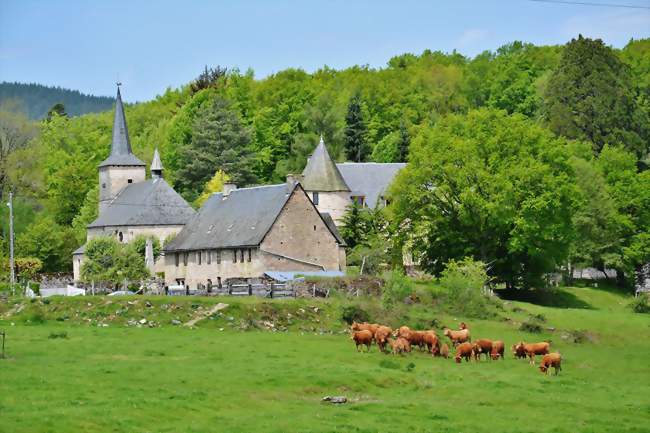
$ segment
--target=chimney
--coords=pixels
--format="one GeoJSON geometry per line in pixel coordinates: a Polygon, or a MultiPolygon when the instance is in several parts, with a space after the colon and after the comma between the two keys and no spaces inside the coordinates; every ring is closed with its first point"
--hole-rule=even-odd
{"type": "Polygon", "coordinates": [[[291,192],[296,184],[301,182],[302,180],[302,175],[294,174],[287,174],[286,177],[286,182],[288,191],[291,192]]]}
{"type": "Polygon", "coordinates": [[[223,196],[226,197],[233,191],[237,189],[237,185],[233,183],[225,183],[223,186],[223,196]]]}

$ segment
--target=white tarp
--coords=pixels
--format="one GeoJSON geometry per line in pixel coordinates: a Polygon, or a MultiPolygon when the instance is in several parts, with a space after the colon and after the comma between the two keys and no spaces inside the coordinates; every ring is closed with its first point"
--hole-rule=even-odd
{"type": "Polygon", "coordinates": [[[40,290],[40,295],[44,298],[52,296],[85,296],[86,292],[84,289],[77,288],[73,286],[69,285],[64,288],[50,288],[46,289],[42,288],[40,290]]]}

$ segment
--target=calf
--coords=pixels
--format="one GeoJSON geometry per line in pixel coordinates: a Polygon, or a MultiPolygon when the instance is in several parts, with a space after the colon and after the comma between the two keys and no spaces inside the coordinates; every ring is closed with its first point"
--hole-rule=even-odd
{"type": "Polygon", "coordinates": [[[445,343],[443,343],[440,349],[439,356],[446,358],[449,358],[449,346],[445,343]]]}
{"type": "Polygon", "coordinates": [[[490,355],[493,360],[499,360],[499,356],[503,361],[504,357],[504,349],[505,347],[503,341],[498,341],[498,340],[492,342],[492,349],[490,355]]]}
{"type": "Polygon", "coordinates": [[[454,346],[458,345],[458,344],[466,342],[471,342],[471,338],[469,329],[459,330],[461,331],[456,331],[445,328],[444,335],[448,337],[454,346]]]}
{"type": "Polygon", "coordinates": [[[545,355],[549,353],[550,343],[546,342],[536,343],[531,343],[527,344],[521,341],[517,346],[517,352],[523,350],[526,355],[530,360],[530,364],[533,365],[535,364],[535,355],[545,355]]]}
{"type": "Polygon", "coordinates": [[[389,343],[392,348],[393,354],[400,354],[407,353],[411,352],[411,346],[408,340],[402,337],[398,337],[398,338],[394,340],[390,340],[389,343]]]}
{"type": "Polygon", "coordinates": [[[356,347],[358,352],[360,346],[365,345],[367,348],[367,350],[369,353],[373,338],[372,332],[368,330],[362,330],[360,331],[353,331],[351,339],[355,341],[356,347]]]}
{"type": "Polygon", "coordinates": [[[381,351],[384,352],[386,351],[386,346],[388,342],[389,338],[392,333],[392,329],[386,326],[379,326],[376,331],[374,335],[375,340],[381,351]]]}
{"type": "Polygon", "coordinates": [[[557,375],[560,370],[561,372],[561,354],[555,352],[553,353],[545,354],[542,359],[540,363],[539,368],[541,372],[547,375],[550,367],[554,367],[555,373],[553,374],[557,375]]]}
{"type": "Polygon", "coordinates": [[[353,322],[351,326],[351,330],[354,331],[358,331],[367,330],[371,332],[374,335],[376,331],[379,327],[380,325],[376,324],[372,324],[364,322],[363,323],[353,322]]]}
{"type": "Polygon", "coordinates": [[[461,359],[464,358],[468,363],[472,355],[472,347],[471,343],[467,342],[463,343],[459,344],[456,349],[456,352],[455,359],[457,363],[461,363],[461,359]]]}
{"type": "Polygon", "coordinates": [[[435,331],[431,330],[429,331],[424,331],[423,333],[422,340],[426,346],[428,350],[433,356],[437,355],[440,349],[440,345],[438,336],[436,335],[435,331]]]}
{"type": "Polygon", "coordinates": [[[487,339],[480,339],[473,342],[472,348],[474,355],[476,361],[480,361],[481,354],[485,354],[487,360],[488,359],[492,350],[492,341],[487,339]]]}
{"type": "Polygon", "coordinates": [[[402,326],[392,334],[396,337],[400,337],[408,340],[411,346],[417,346],[423,349],[425,345],[423,338],[424,338],[424,332],[420,331],[411,330],[408,326],[402,326]]]}

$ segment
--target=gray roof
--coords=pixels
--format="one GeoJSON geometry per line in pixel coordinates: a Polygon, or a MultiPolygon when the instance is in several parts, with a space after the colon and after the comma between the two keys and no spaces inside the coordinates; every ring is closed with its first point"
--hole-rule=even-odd
{"type": "Polygon", "coordinates": [[[108,158],[101,163],[98,167],[109,166],[118,166],[122,165],[133,166],[145,166],[145,164],[132,153],[125,115],[119,87],[118,87],[116,100],[111,148],[111,152],[108,158]]]}
{"type": "Polygon", "coordinates": [[[161,171],[163,170],[163,166],[160,157],[157,147],[156,147],[154,151],[154,153],[150,169],[152,172],[156,170],[161,171]]]}
{"type": "Polygon", "coordinates": [[[329,192],[338,191],[350,191],[349,186],[344,179],[329,154],[321,136],[320,141],[309,159],[305,168],[302,173],[303,177],[302,184],[305,190],[329,192]]]}
{"type": "Polygon", "coordinates": [[[158,178],[127,185],[100,215],[97,219],[90,224],[89,228],[95,227],[131,225],[185,225],[196,213],[182,197],[162,178],[158,178]]]}
{"type": "Polygon", "coordinates": [[[329,213],[323,212],[325,213],[321,213],[321,216],[328,227],[340,245],[345,246],[346,244],[340,233],[337,228],[334,221],[329,213]]]}
{"type": "Polygon", "coordinates": [[[83,254],[85,253],[86,243],[84,243],[84,244],[75,250],[72,254],[72,255],[76,255],[83,254]]]}
{"type": "Polygon", "coordinates": [[[352,195],[361,195],[365,196],[366,203],[369,208],[374,208],[386,191],[399,171],[407,165],[404,163],[346,163],[337,164],[338,169],[352,191],[352,195]]]}
{"type": "MultiPolygon", "coordinates": [[[[197,214],[166,247],[165,251],[192,250],[228,248],[259,245],[273,225],[291,195],[287,185],[283,184],[237,189],[232,191],[226,196],[222,193],[212,194],[197,214]]],[[[293,191],[305,194],[299,183],[294,185],[293,191]]]]}

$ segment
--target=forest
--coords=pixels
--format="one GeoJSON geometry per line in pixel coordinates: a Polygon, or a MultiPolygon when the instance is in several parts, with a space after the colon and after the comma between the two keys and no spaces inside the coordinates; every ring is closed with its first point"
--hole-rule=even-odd
{"type": "MultiPolygon", "coordinates": [[[[45,118],[54,106],[60,104],[64,106],[67,114],[71,116],[77,116],[85,114],[105,111],[110,109],[114,103],[114,99],[110,97],[86,95],[78,91],[32,83],[28,84],[20,83],[0,82],[0,104],[9,106],[12,111],[23,112],[29,119],[38,120],[45,118]]],[[[57,110],[62,109],[57,106],[57,110]]]]}
{"type": "MultiPolygon", "coordinates": [[[[493,280],[509,287],[538,287],[548,273],[577,266],[618,269],[619,285],[631,285],[635,271],[650,260],[650,39],[632,40],[622,50],[609,47],[605,42],[579,36],[562,46],[538,46],[517,41],[470,58],[457,53],[432,51],[394,56],[383,68],[356,66],[341,70],[324,67],[312,73],[292,68],[258,80],[253,72],[207,65],[194,81],[178,89],[168,89],[154,100],[125,107],[134,154],[149,164],[156,146],[160,150],[168,182],[195,206],[226,175],[241,186],[282,182],[287,174],[300,172],[322,133],[331,154],[339,161],[409,162],[390,190],[391,205],[377,213],[351,208],[343,231],[349,246],[350,264],[365,256],[369,267],[400,266],[402,251],[409,250],[424,270],[438,275],[449,261],[471,257],[486,264],[493,280]]],[[[9,191],[14,191],[18,257],[37,259],[45,272],[70,271],[72,251],[85,242],[85,226],[97,216],[97,166],[110,152],[112,110],[75,116],[68,103],[48,108],[39,121],[4,107],[0,114],[0,192],[5,200],[9,191]]],[[[0,260],[7,262],[7,207],[1,206],[0,260]]]]}

